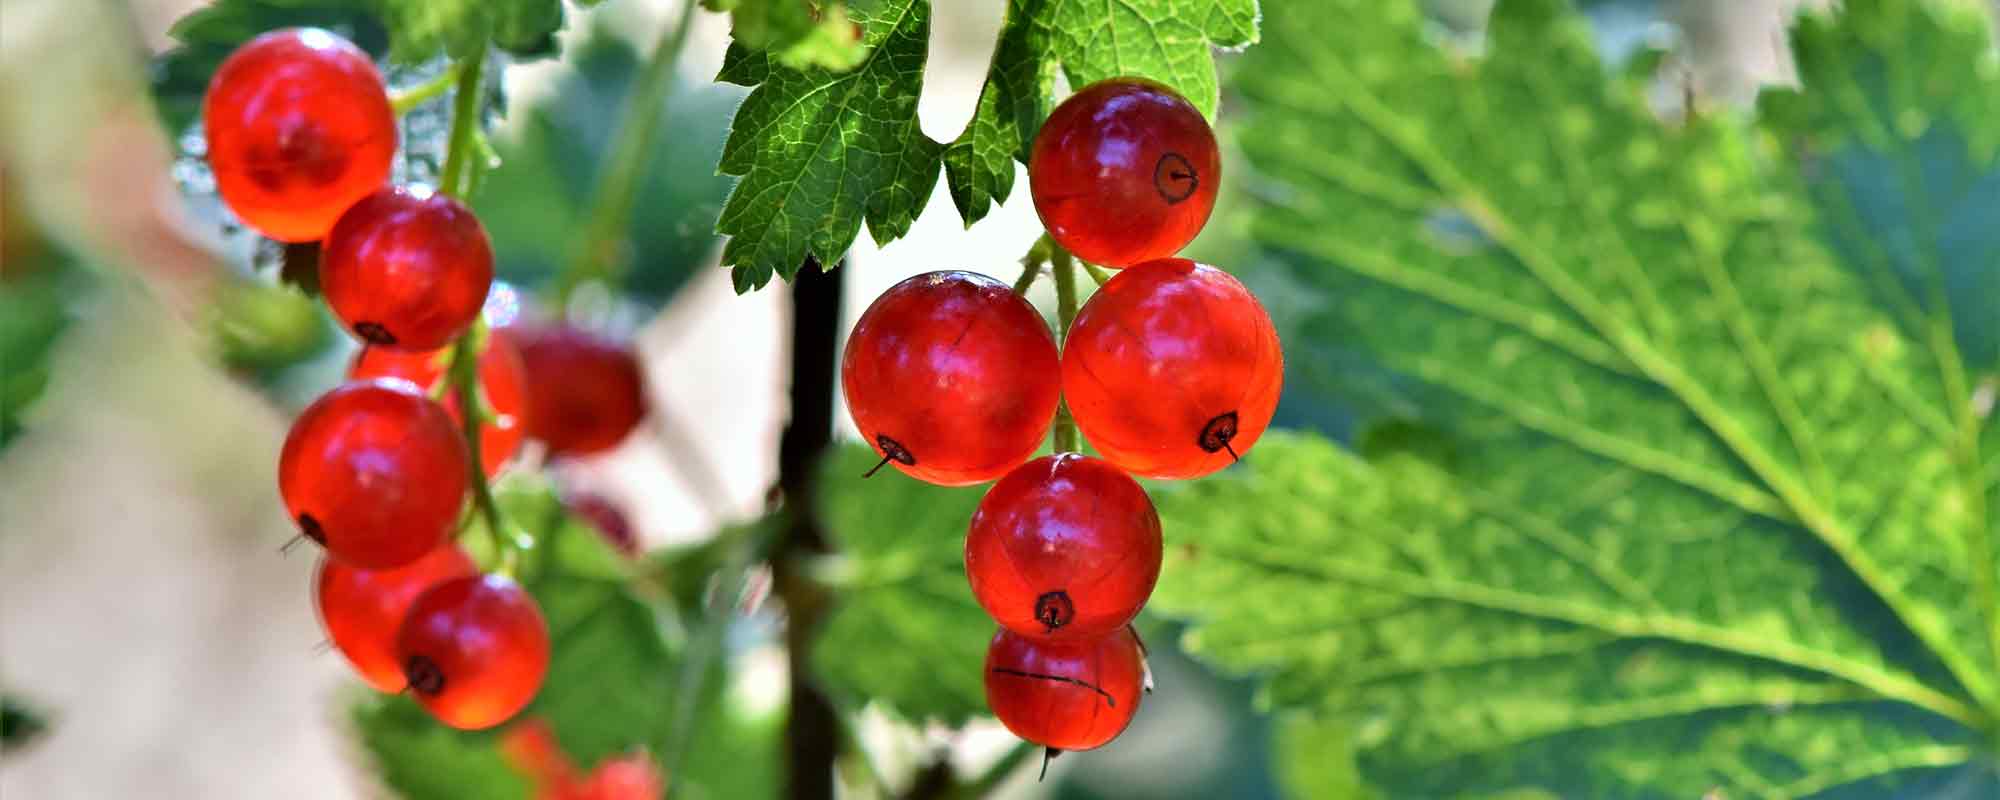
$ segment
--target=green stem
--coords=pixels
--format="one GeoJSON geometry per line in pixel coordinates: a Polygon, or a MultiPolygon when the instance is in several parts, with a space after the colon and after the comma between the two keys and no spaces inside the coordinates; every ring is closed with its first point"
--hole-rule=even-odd
{"type": "Polygon", "coordinates": [[[1032,260],[1032,255],[1029,259],[1024,259],[1022,273],[1012,287],[1015,294],[1025,296],[1026,294],[1039,277],[1042,271],[1043,263],[1032,260]]]}
{"type": "MultiPolygon", "coordinates": [[[[486,336],[484,322],[477,322],[454,341],[446,376],[460,411],[461,431],[467,446],[469,476],[476,510],[485,522],[500,561],[497,571],[510,576],[516,571],[519,547],[506,530],[484,470],[480,428],[492,414],[482,399],[479,383],[478,362],[486,336]]],[[[486,52],[484,42],[456,67],[456,89],[445,163],[439,175],[439,192],[460,197],[468,187],[469,163],[476,149],[481,107],[481,88],[486,52]]]]}
{"type": "Polygon", "coordinates": [[[1106,270],[1094,264],[1084,261],[1079,261],[1085,270],[1097,285],[1101,287],[1111,279],[1110,273],[1106,270]]]}
{"type": "MultiPolygon", "coordinates": [[[[1057,294],[1058,308],[1058,344],[1066,340],[1078,310],[1078,298],[1074,259],[1066,250],[1051,243],[1050,251],[1051,269],[1057,294]]],[[[1058,407],[1052,434],[1052,444],[1056,452],[1082,452],[1081,436],[1065,399],[1058,407]]]]}
{"type": "Polygon", "coordinates": [[[486,45],[482,42],[459,66],[445,163],[440,173],[438,191],[462,198],[468,189],[469,164],[477,148],[474,140],[478,133],[478,121],[481,105],[481,85],[486,57],[486,45]]]}
{"type": "Polygon", "coordinates": [[[434,77],[424,83],[394,92],[391,96],[391,103],[394,114],[400,117],[436,98],[452,87],[459,77],[460,64],[453,64],[434,77]]]}
{"type": "Polygon", "coordinates": [[[661,120],[674,68],[687,39],[696,2],[683,2],[679,19],[672,27],[665,29],[627,98],[611,147],[611,155],[599,172],[584,232],[576,242],[566,266],[554,281],[555,308],[566,309],[570,294],[583,282],[614,278],[623,265],[622,250],[636,198],[661,120]]]}

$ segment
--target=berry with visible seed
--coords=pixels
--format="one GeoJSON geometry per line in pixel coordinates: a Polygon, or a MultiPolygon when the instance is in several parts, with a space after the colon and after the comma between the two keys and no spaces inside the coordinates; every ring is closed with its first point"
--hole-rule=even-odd
{"type": "Polygon", "coordinates": [[[358,569],[329,558],[321,561],[316,579],[315,603],[330,639],[366,682],[381,692],[402,692],[406,684],[395,650],[396,632],[416,597],[432,586],[447,580],[477,574],[477,567],[459,546],[448,542],[408,565],[384,570],[358,569]]]}
{"type": "Polygon", "coordinates": [[[413,697],[444,724],[469,731],[494,727],[515,715],[533,699],[546,676],[551,648],[546,623],[537,603],[521,586],[505,576],[488,574],[464,577],[434,585],[414,602],[397,635],[397,655],[413,697]]]}
{"type": "Polygon", "coordinates": [[[288,510],[306,536],[323,545],[331,557],[352,566],[367,569],[387,569],[410,563],[439,547],[455,529],[470,479],[466,447],[448,413],[411,383],[393,378],[343,383],[308,406],[291,427],[280,456],[279,486],[288,510]]]}
{"type": "Polygon", "coordinates": [[[1031,150],[1028,171],[1033,202],[1045,228],[1055,241],[1084,261],[1116,268],[1174,255],[1200,232],[1211,214],[1220,182],[1220,157],[1213,131],[1199,111],[1170,87],[1141,78],[1115,78],[1087,85],[1057,106],[1040,129],[1031,150]]]}
{"type": "Polygon", "coordinates": [[[471,210],[453,198],[422,187],[392,187],[379,190],[358,201],[335,223],[322,244],[319,275],[321,293],[343,324],[368,344],[420,351],[445,347],[477,318],[493,280],[493,257],[487,234],[471,210]]]}
{"type": "Polygon", "coordinates": [[[1042,457],[1019,467],[993,486],[972,516],[965,548],[965,565],[974,596],[996,621],[1017,634],[1039,638],[1094,639],[1123,628],[1136,616],[1155,587],[1162,561],[1162,527],[1150,499],[1136,482],[1108,462],[1071,453],[1042,457]]]}

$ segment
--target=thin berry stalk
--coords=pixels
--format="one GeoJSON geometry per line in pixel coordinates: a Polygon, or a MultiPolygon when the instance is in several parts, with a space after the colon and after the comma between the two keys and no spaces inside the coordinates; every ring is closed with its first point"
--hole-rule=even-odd
{"type": "MultiPolygon", "coordinates": [[[[1078,311],[1077,283],[1074,259],[1068,251],[1050,241],[1051,270],[1057,294],[1058,310],[1058,346],[1065,341],[1078,311]]],[[[1052,446],[1056,452],[1082,452],[1081,436],[1066,401],[1059,403],[1052,431],[1052,446]]]]}

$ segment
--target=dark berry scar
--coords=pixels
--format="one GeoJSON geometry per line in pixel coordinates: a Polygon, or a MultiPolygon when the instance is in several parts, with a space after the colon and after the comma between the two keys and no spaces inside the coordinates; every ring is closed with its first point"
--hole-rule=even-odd
{"type": "Polygon", "coordinates": [[[1179,153],[1168,151],[1160,157],[1156,164],[1153,177],[1156,189],[1170,205],[1185,200],[1196,192],[1200,184],[1199,176],[1190,161],[1179,153]]]}

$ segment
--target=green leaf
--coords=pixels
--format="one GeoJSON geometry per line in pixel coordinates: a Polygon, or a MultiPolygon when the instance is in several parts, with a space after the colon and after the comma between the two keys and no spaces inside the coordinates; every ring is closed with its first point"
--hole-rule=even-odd
{"type": "Polygon", "coordinates": [[[555,55],[557,48],[555,34],[563,26],[564,14],[561,0],[372,0],[380,6],[378,12],[393,35],[392,56],[403,62],[418,62],[435,56],[441,51],[455,58],[467,56],[487,41],[517,57],[528,58],[555,55]]]}
{"type": "Polygon", "coordinates": [[[10,695],[0,695],[0,753],[15,752],[39,737],[48,730],[49,723],[45,716],[17,697],[10,695]]]}
{"type": "Polygon", "coordinates": [[[837,0],[703,0],[703,5],[711,10],[731,13],[731,40],[749,49],[772,54],[781,65],[796,69],[819,67],[835,71],[853,69],[866,55],[859,29],[848,16],[845,5],[837,0]]]}
{"type": "Polygon", "coordinates": [[[1257,41],[1258,0],[1134,0],[1112,3],[1083,0],[1009,0],[1006,19],[973,120],[944,153],[947,182],[958,210],[968,225],[984,217],[994,203],[1006,200],[1014,183],[1016,159],[1024,163],[1034,137],[1050,110],[1058,68],[1073,88],[1111,77],[1138,75],[1161,81],[1175,88],[1212,118],[1219,98],[1212,47],[1241,48],[1257,41]]]}
{"type": "Polygon", "coordinates": [[[789,280],[810,257],[829,267],[841,261],[865,218],[875,242],[885,243],[906,234],[937,182],[941,145],[922,134],[916,113],[927,54],[930,10],[927,0],[885,0],[853,11],[869,55],[853,70],[841,72],[815,67],[795,70],[774,62],[772,55],[732,44],[717,80],[755,88],[736,113],[720,162],[720,172],[741,177],[725,205],[715,230],[730,237],[721,255],[740,293],[761,287],[775,275],[789,280]]]}
{"type": "Polygon", "coordinates": [[[821,518],[850,566],[836,609],[825,622],[813,651],[814,668],[830,690],[851,709],[874,701],[908,720],[959,724],[986,711],[980,667],[995,626],[972,598],[963,573],[964,538],[968,521],[984,492],[984,487],[948,488],[933,486],[887,470],[868,480],[859,477],[879,460],[866,445],[849,444],[828,455],[819,488],[821,518]]]}
{"type": "MultiPolygon", "coordinates": [[[[1250,230],[1301,296],[1287,341],[1295,371],[1288,404],[1354,396],[1346,374],[1316,368],[1322,353],[1359,354],[1363,382],[1386,369],[1399,430],[1367,435],[1372,464],[1318,440],[1278,436],[1263,441],[1241,469],[1159,495],[1171,547],[1154,608],[1198,618],[1187,647],[1221,668],[1266,675],[1273,705],[1307,704],[1350,723],[1364,773],[1399,797],[1543,788],[1564,796],[1804,796],[1839,787],[1864,795],[1941,779],[1992,792],[1992,734],[2000,704],[1992,479],[2000,444],[1976,401],[1982,365],[1966,361],[1958,317],[2000,314],[1993,295],[1950,294],[1950,304],[1888,303],[1854,253],[1971,251],[1926,266],[1984,258],[1982,236],[1955,235],[1926,214],[1884,215],[1862,226],[1831,212],[1780,150],[1795,119],[1821,119],[1820,132],[1864,130],[1858,85],[1924,86],[1894,118],[1940,120],[1993,101],[1991,41],[1975,20],[1925,5],[1850,0],[1849,16],[1800,37],[1804,109],[1772,124],[1774,137],[1727,116],[1663,127],[1627,78],[1607,73],[1579,19],[1557,0],[1501,2],[1479,58],[1438,49],[1414,2],[1333,0],[1274,8],[1266,39],[1233,74],[1250,122],[1236,137],[1261,178],[1250,230]]],[[[1968,132],[1952,168],[1990,176],[1994,151],[1968,132]]],[[[1885,208],[1913,202],[1907,184],[1865,184],[1885,208]]],[[[1876,143],[1906,159],[1921,129],[1876,143]]]]}
{"type": "Polygon", "coordinates": [[[465,734],[440,725],[412,700],[404,696],[373,697],[354,707],[352,716],[356,731],[382,781],[407,800],[455,800],[466,797],[491,798],[495,800],[527,800],[531,794],[528,781],[508,765],[495,746],[495,734],[465,734]]]}
{"type": "MultiPolygon", "coordinates": [[[[92,276],[63,253],[46,249],[51,243],[38,240],[39,234],[26,231],[9,231],[8,245],[15,248],[5,276],[0,279],[0,449],[10,443],[28,427],[24,418],[45,390],[49,380],[49,361],[59,337],[78,316],[77,303],[90,287],[92,276]]],[[[24,221],[11,218],[6,221],[10,228],[24,221]]]]}
{"type": "MultiPolygon", "coordinates": [[[[493,143],[504,165],[486,176],[471,201],[493,240],[499,277],[526,286],[541,286],[565,267],[578,230],[585,228],[598,172],[607,159],[614,129],[640,69],[641,58],[629,42],[605,29],[595,27],[571,45],[548,90],[510,105],[508,121],[496,132],[493,143]]],[[[649,155],[625,238],[632,255],[619,289],[648,304],[663,304],[714,251],[713,227],[730,182],[713,171],[725,132],[721,121],[744,94],[734,87],[676,82],[662,112],[658,141],[669,143],[649,155]]]]}

